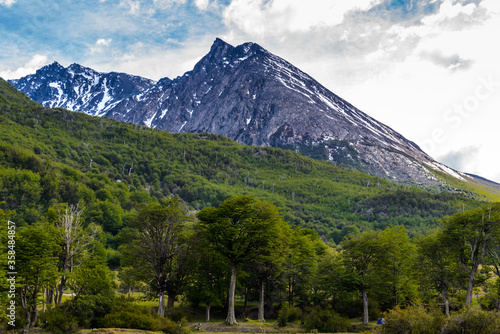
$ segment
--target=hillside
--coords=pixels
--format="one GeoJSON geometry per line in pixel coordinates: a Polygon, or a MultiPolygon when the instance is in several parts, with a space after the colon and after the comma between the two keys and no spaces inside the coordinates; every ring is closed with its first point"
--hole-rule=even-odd
{"type": "Polygon", "coordinates": [[[165,77],[156,82],[124,73],[100,73],[92,69],[76,64],[64,67],[56,62],[41,68],[35,73],[10,82],[32,99],[47,107],[58,107],[164,130],[174,133],[212,133],[225,136],[243,144],[286,148],[313,158],[347,166],[374,176],[423,188],[447,188],[459,180],[471,192],[477,187],[500,196],[500,186],[483,179],[457,171],[436,161],[420,149],[416,144],[393,129],[371,117],[325,87],[309,75],[282,58],[251,42],[233,46],[217,38],[206,55],[189,71],[173,79],[165,77]]]}
{"type": "Polygon", "coordinates": [[[479,194],[476,189],[462,190],[470,198],[457,194],[426,191],[395,183],[356,171],[306,157],[288,150],[268,147],[244,146],[224,137],[212,134],[171,133],[146,127],[59,109],[45,108],[31,101],[2,79],[0,85],[0,194],[5,203],[3,209],[17,210],[13,218],[20,223],[30,223],[43,218],[49,207],[65,202],[73,203],[82,202],[86,208],[85,220],[97,222],[102,225],[112,241],[128,218],[129,212],[142,203],[172,194],[178,195],[195,210],[214,205],[235,194],[251,194],[265,200],[270,200],[283,209],[284,218],[292,225],[314,228],[326,239],[337,242],[355,226],[361,230],[381,228],[391,224],[404,224],[412,233],[435,226],[437,219],[462,209],[476,207],[481,203],[471,197],[487,199],[488,193],[479,194]]]}

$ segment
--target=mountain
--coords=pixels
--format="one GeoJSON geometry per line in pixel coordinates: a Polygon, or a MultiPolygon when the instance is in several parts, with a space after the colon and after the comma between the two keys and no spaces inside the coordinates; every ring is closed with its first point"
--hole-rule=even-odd
{"type": "Polygon", "coordinates": [[[59,107],[74,111],[78,111],[97,116],[103,116],[120,102],[133,95],[155,86],[155,81],[136,76],[113,72],[104,74],[74,63],[66,68],[55,62],[38,70],[34,74],[26,76],[18,80],[11,80],[10,83],[35,101],[47,107],[59,107]]]}
{"type": "Polygon", "coordinates": [[[403,186],[357,171],[339,167],[327,162],[315,160],[289,150],[267,147],[241,145],[223,136],[209,134],[171,133],[101,117],[94,117],[82,113],[44,107],[32,101],[0,78],[0,209],[15,211],[10,219],[20,225],[45,220],[49,209],[60,203],[80,203],[85,207],[84,216],[86,223],[94,222],[102,226],[107,235],[106,240],[116,248],[118,240],[111,236],[117,234],[128,217],[142,204],[176,194],[194,210],[217,205],[226,199],[237,194],[245,194],[273,202],[281,208],[284,219],[292,225],[313,228],[326,240],[332,240],[337,243],[356,226],[361,230],[382,229],[392,224],[405,225],[411,235],[434,228],[438,219],[466,208],[474,208],[484,203],[455,193],[433,193],[412,187],[403,186]]]}
{"type": "MultiPolygon", "coordinates": [[[[432,159],[414,143],[389,127],[372,118],[327,89],[311,77],[283,59],[269,52],[256,43],[247,43],[234,47],[217,38],[209,52],[195,65],[194,69],[175,79],[163,78],[157,82],[120,73],[103,74],[75,64],[65,68],[56,63],[43,67],[34,74],[11,82],[20,90],[44,106],[61,107],[94,115],[103,116],[172,132],[208,132],[225,136],[244,144],[287,148],[318,159],[328,160],[333,163],[351,167],[369,174],[400,182],[441,189],[450,187],[447,177],[468,183],[485,184],[484,180],[452,169],[432,159]]],[[[486,182],[488,188],[493,185],[486,182]]]]}

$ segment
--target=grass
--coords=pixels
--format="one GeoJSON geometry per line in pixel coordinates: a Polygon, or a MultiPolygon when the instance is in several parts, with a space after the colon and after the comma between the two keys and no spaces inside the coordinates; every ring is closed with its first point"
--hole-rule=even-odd
{"type": "MultiPolygon", "coordinates": [[[[187,333],[202,333],[206,332],[210,333],[214,332],[228,334],[255,333],[291,334],[294,333],[306,333],[304,327],[298,322],[290,323],[283,327],[278,327],[277,323],[275,320],[261,324],[256,320],[244,321],[240,320],[238,326],[225,326],[224,321],[218,320],[214,322],[191,323],[187,324],[187,333]]],[[[88,329],[80,330],[77,334],[158,334],[163,332],[128,329],[116,329],[111,328],[107,329],[88,329]]],[[[376,326],[376,321],[371,322],[368,328],[362,326],[362,322],[358,319],[352,319],[353,325],[361,330],[366,330],[376,326]]],[[[347,332],[337,332],[334,334],[347,334],[347,332]]]]}
{"type": "Polygon", "coordinates": [[[151,331],[141,330],[131,329],[111,328],[107,328],[105,329],[86,329],[78,331],[78,334],[161,334],[159,333],[164,334],[163,332],[159,331],[151,331]]]}

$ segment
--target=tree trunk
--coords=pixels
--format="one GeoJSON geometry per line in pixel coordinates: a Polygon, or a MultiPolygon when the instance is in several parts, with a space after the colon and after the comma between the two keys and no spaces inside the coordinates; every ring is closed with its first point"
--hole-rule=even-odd
{"type": "Polygon", "coordinates": [[[47,293],[46,295],[47,289],[43,288],[42,291],[42,312],[45,312],[46,304],[46,299],[47,293]]]}
{"type": "Polygon", "coordinates": [[[248,294],[248,288],[246,283],[245,285],[244,302],[244,304],[243,313],[246,318],[247,315],[247,310],[248,294]]]}
{"type": "Polygon", "coordinates": [[[47,302],[46,300],[47,305],[51,305],[53,303],[54,291],[51,287],[49,290],[48,288],[46,294],[47,302]]]}
{"type": "Polygon", "coordinates": [[[498,309],[500,312],[500,286],[497,293],[498,293],[497,307],[497,311],[498,309]]]}
{"type": "Polygon", "coordinates": [[[38,319],[38,310],[37,310],[35,305],[32,309],[31,313],[31,317],[29,325],[29,328],[33,328],[36,324],[38,319]]]}
{"type": "Polygon", "coordinates": [[[265,321],[264,316],[264,301],[265,287],[265,283],[263,279],[261,282],[259,297],[258,314],[258,320],[262,322],[264,322],[265,321]]]}
{"type": "Polygon", "coordinates": [[[477,267],[474,267],[470,272],[468,281],[466,297],[465,304],[467,305],[471,305],[472,301],[473,286],[475,275],[477,271],[477,267]]]}
{"type": "Polygon", "coordinates": [[[235,296],[236,278],[236,263],[232,262],[231,265],[232,269],[231,273],[231,277],[229,293],[228,298],[228,312],[227,317],[225,323],[230,326],[238,324],[236,320],[235,314],[234,303],[235,296]]]}
{"type": "Polygon", "coordinates": [[[368,298],[367,293],[365,289],[362,290],[363,304],[363,309],[364,313],[363,318],[363,324],[365,325],[369,325],[368,300],[368,298]]]}
{"type": "Polygon", "coordinates": [[[210,303],[206,303],[206,322],[209,322],[210,320],[210,311],[211,307],[210,303]]]}
{"type": "Polygon", "coordinates": [[[27,305],[26,296],[21,295],[21,302],[23,310],[25,313],[25,324],[23,328],[23,334],[28,334],[30,328],[34,327],[37,321],[38,317],[38,312],[36,309],[36,304],[35,306],[27,305]]]}
{"type": "Polygon", "coordinates": [[[174,293],[170,293],[168,294],[167,305],[167,309],[171,309],[174,308],[175,296],[175,294],[174,293]]]}
{"type": "Polygon", "coordinates": [[[31,320],[31,315],[28,309],[24,307],[24,304],[23,307],[25,314],[25,324],[23,328],[23,334],[28,334],[29,332],[31,320]]]}
{"type": "Polygon", "coordinates": [[[159,295],[159,299],[158,314],[159,315],[163,317],[164,317],[165,313],[165,300],[164,291],[160,291],[159,295]]]}
{"type": "Polygon", "coordinates": [[[446,315],[448,318],[450,317],[449,306],[448,290],[447,287],[444,287],[442,290],[442,296],[444,301],[445,307],[445,311],[446,315]]]}
{"type": "Polygon", "coordinates": [[[62,297],[64,292],[64,289],[66,285],[67,278],[63,272],[63,276],[61,278],[60,284],[58,288],[58,292],[56,302],[57,305],[60,305],[62,301],[62,297]]]}

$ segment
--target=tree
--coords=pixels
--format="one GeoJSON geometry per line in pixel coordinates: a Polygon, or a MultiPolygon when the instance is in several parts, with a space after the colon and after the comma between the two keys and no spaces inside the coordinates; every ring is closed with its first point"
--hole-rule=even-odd
{"type": "Polygon", "coordinates": [[[343,251],[343,257],[347,268],[353,271],[356,277],[358,290],[361,292],[363,301],[363,324],[368,325],[369,323],[368,292],[373,288],[380,284],[379,276],[377,272],[378,269],[388,264],[390,247],[383,235],[382,230],[365,232],[360,234],[347,236],[341,244],[343,251]]]}
{"type": "Polygon", "coordinates": [[[154,283],[156,292],[159,298],[158,314],[164,317],[165,311],[165,295],[169,282],[179,269],[176,263],[183,246],[182,236],[184,226],[189,217],[181,210],[179,199],[175,197],[170,197],[159,203],[148,203],[140,209],[130,223],[128,235],[126,237],[126,244],[123,249],[124,257],[128,258],[131,265],[138,268],[144,273],[146,280],[154,283]]]}
{"type": "MultiPolygon", "coordinates": [[[[415,260],[416,252],[415,245],[411,241],[404,226],[396,226],[385,229],[382,234],[385,243],[388,247],[386,257],[387,263],[383,266],[377,266],[377,270],[384,283],[378,291],[385,293],[386,306],[396,307],[402,303],[408,302],[415,299],[417,292],[417,282],[415,278],[415,260]]],[[[384,301],[383,295],[379,297],[380,302],[384,301]]]]}
{"type": "Polygon", "coordinates": [[[228,312],[226,320],[227,325],[237,325],[234,308],[234,303],[236,283],[237,267],[241,263],[253,261],[257,262],[276,248],[280,233],[280,227],[283,222],[276,207],[269,203],[259,201],[250,196],[238,195],[225,201],[217,208],[209,207],[200,211],[197,215],[204,236],[214,248],[230,262],[231,268],[231,277],[228,298],[228,312]]]}
{"type": "MultiPolygon", "coordinates": [[[[493,273],[500,279],[500,234],[493,241],[489,243],[486,249],[487,255],[487,262],[492,268],[493,273]]],[[[489,214],[495,216],[496,221],[500,221],[499,216],[500,207],[497,205],[493,205],[489,214]]],[[[500,310],[500,284],[497,291],[497,310],[500,310]]]]}
{"type": "MultiPolygon", "coordinates": [[[[9,249],[11,254],[15,254],[15,225],[8,221],[8,218],[12,212],[5,212],[0,208],[0,243],[1,247],[0,252],[0,289],[3,293],[0,293],[0,305],[9,305],[8,293],[10,285],[7,280],[7,265],[11,265],[15,266],[15,262],[10,262],[12,258],[9,261],[9,249]],[[13,240],[10,243],[9,240],[13,240]]],[[[0,318],[5,319],[7,315],[6,308],[2,307],[0,310],[0,318]]],[[[5,202],[0,202],[1,205],[5,202]]]]}
{"type": "Polygon", "coordinates": [[[211,316],[211,307],[215,305],[224,305],[226,288],[229,282],[226,272],[227,264],[227,259],[210,247],[209,242],[205,239],[201,239],[195,245],[193,251],[193,255],[189,260],[189,264],[190,271],[188,288],[185,295],[192,304],[197,305],[201,302],[205,303],[206,313],[205,321],[209,323],[211,316]]]}
{"type": "Polygon", "coordinates": [[[300,307],[304,307],[309,302],[309,293],[314,283],[315,275],[317,273],[319,260],[322,256],[326,255],[327,248],[315,231],[303,228],[292,230],[288,239],[287,244],[288,250],[284,266],[283,278],[287,287],[288,302],[290,306],[294,305],[298,301],[300,307]]]}
{"type": "Polygon", "coordinates": [[[497,243],[500,237],[500,204],[486,206],[481,208],[458,213],[443,220],[443,227],[442,240],[443,246],[450,248],[458,259],[458,261],[468,274],[467,289],[465,304],[470,305],[472,301],[472,294],[475,277],[490,248],[497,243]]]}
{"type": "Polygon", "coordinates": [[[58,259],[53,255],[57,253],[59,246],[53,237],[56,232],[52,226],[48,224],[37,223],[23,227],[19,229],[16,242],[16,264],[19,286],[19,294],[22,306],[26,319],[23,333],[27,333],[36,323],[38,318],[38,311],[37,307],[39,294],[42,288],[52,286],[57,278],[57,263],[58,259]]]}
{"type": "Polygon", "coordinates": [[[82,217],[83,209],[79,209],[78,205],[65,205],[58,208],[56,212],[53,211],[48,215],[55,216],[55,225],[58,229],[58,233],[62,246],[62,251],[60,255],[60,269],[61,275],[59,284],[57,289],[56,304],[60,304],[62,300],[62,296],[68,279],[68,273],[71,272],[78,263],[78,257],[82,256],[88,246],[95,241],[97,230],[95,225],[89,225],[85,230],[83,227],[83,219],[82,217]]]}
{"type": "Polygon", "coordinates": [[[445,307],[445,312],[448,318],[450,316],[449,307],[449,291],[455,285],[459,275],[458,273],[460,268],[447,247],[443,247],[441,240],[441,231],[434,231],[433,233],[420,237],[417,241],[417,265],[419,266],[420,280],[426,285],[430,285],[434,288],[440,291],[445,307]]]}
{"type": "Polygon", "coordinates": [[[275,234],[268,247],[259,250],[259,255],[246,264],[252,276],[257,279],[259,292],[258,315],[258,320],[265,321],[265,316],[264,312],[266,283],[279,275],[283,268],[282,267],[286,258],[288,244],[287,241],[291,234],[290,227],[281,218],[277,207],[267,202],[260,202],[260,219],[267,220],[272,223],[276,229],[274,232],[275,234]]]}
{"type": "Polygon", "coordinates": [[[101,261],[96,261],[96,259],[89,258],[85,263],[75,269],[71,274],[67,283],[74,293],[73,304],[80,298],[84,296],[99,296],[104,297],[105,295],[109,296],[113,294],[112,285],[112,273],[108,267],[101,261]]]}

